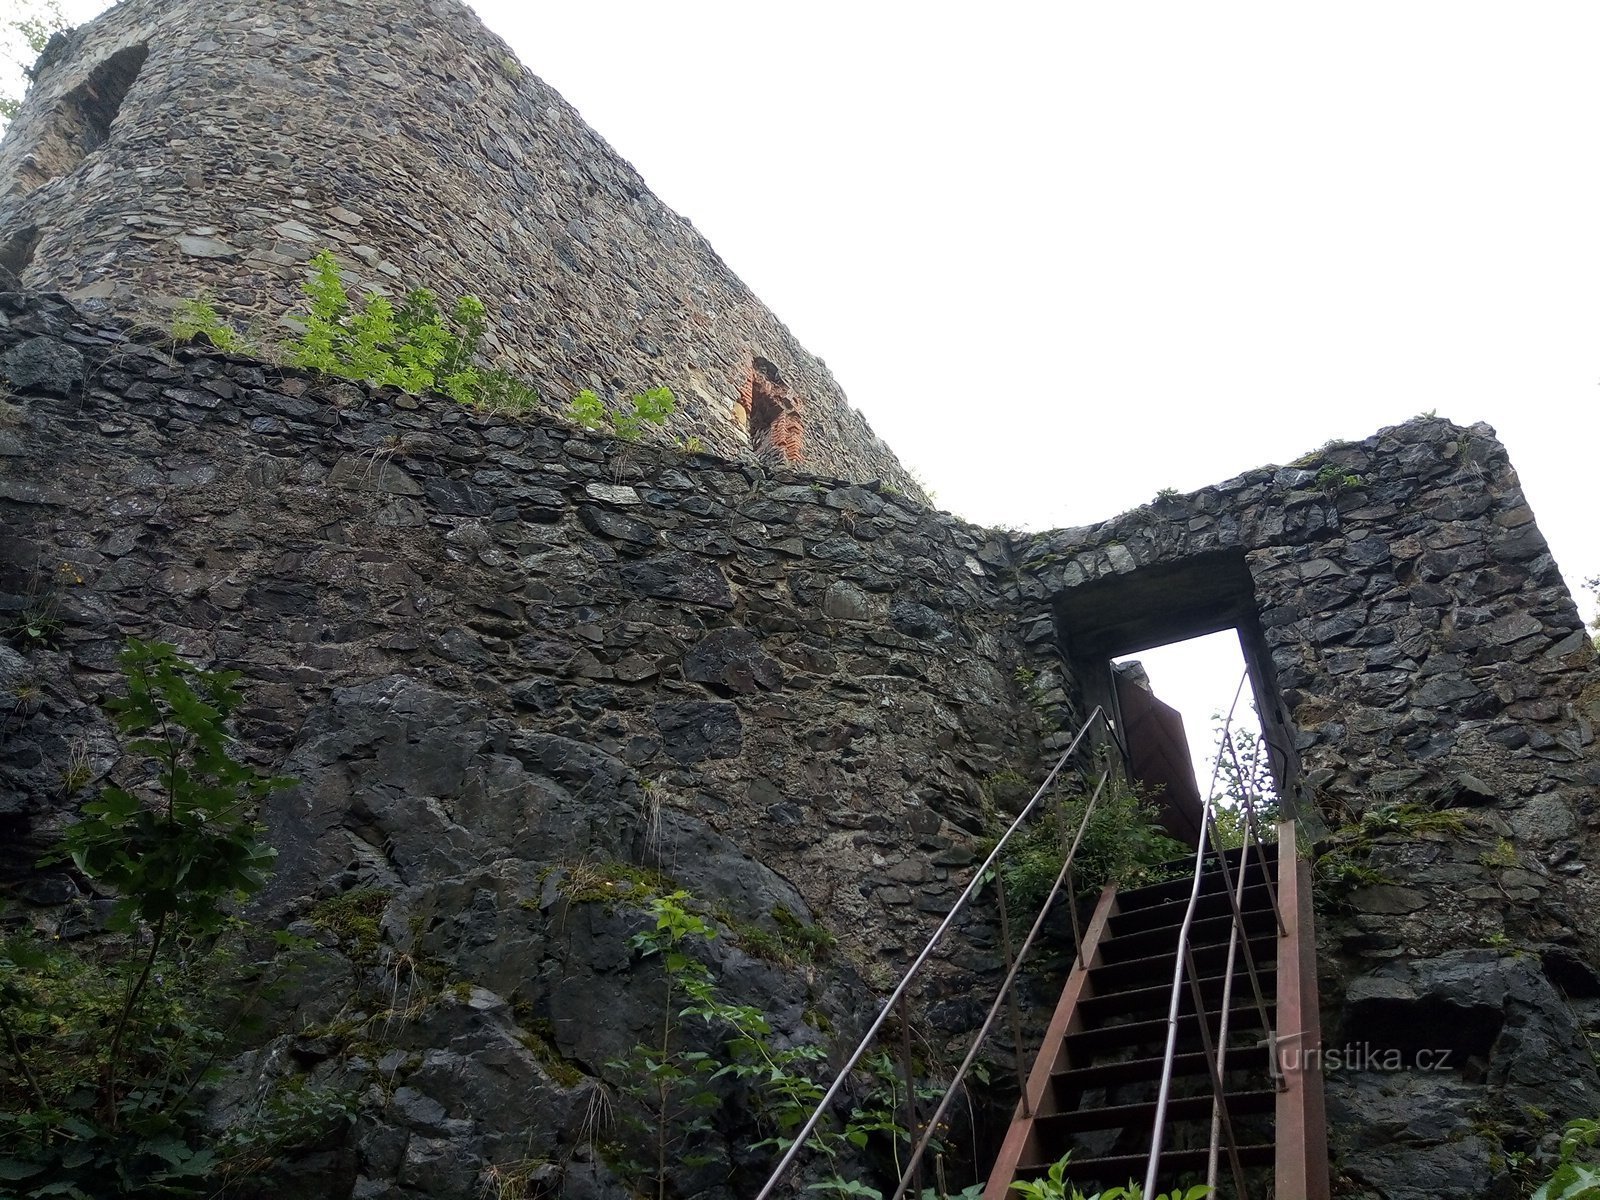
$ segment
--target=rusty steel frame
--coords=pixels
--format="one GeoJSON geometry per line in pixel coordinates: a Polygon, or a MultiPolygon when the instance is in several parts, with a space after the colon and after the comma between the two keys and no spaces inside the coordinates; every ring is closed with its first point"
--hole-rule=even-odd
{"type": "Polygon", "coordinates": [[[1280,947],[1277,991],[1278,1047],[1290,1041],[1297,1051],[1276,1065],[1284,1085],[1278,1094],[1275,1124],[1275,1200],[1330,1200],[1330,1181],[1323,1085],[1320,1063],[1321,1036],[1311,886],[1309,863],[1299,857],[1294,821],[1278,824],[1279,889],[1284,901],[1283,914],[1290,931],[1280,947]]]}

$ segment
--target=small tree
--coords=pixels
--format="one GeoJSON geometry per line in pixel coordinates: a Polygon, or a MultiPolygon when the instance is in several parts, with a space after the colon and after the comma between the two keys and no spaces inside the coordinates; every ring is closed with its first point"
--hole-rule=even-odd
{"type": "Polygon", "coordinates": [[[1217,749],[1214,757],[1217,765],[1215,818],[1219,835],[1225,846],[1236,847],[1243,845],[1246,837],[1245,809],[1247,798],[1263,841],[1275,838],[1274,824],[1279,818],[1280,806],[1266,745],[1260,736],[1247,729],[1227,727],[1217,715],[1215,734],[1217,749]]]}
{"type": "Polygon", "coordinates": [[[213,1151],[191,1149],[184,1134],[192,1088],[222,1036],[198,1019],[189,985],[215,936],[230,922],[229,907],[260,890],[275,852],[263,842],[254,812],[266,793],[291,781],[262,774],[232,757],[226,722],[239,703],[235,672],[206,672],[181,661],[172,646],[130,640],[119,658],[128,693],[107,703],[130,751],[147,759],[152,769],[139,786],[107,785],[67,831],[62,851],[90,881],[115,893],[108,924],[127,937],[93,945],[63,944],[22,933],[0,942],[0,1031],[15,1072],[0,1078],[0,1180],[21,1181],[24,1195],[108,1196],[134,1194],[157,1182],[169,1193],[207,1175],[216,1163],[213,1151]]]}
{"type": "Polygon", "coordinates": [[[0,134],[20,108],[24,88],[23,83],[34,63],[54,33],[69,28],[58,0],[18,0],[19,9],[16,15],[0,23],[0,134]]]}

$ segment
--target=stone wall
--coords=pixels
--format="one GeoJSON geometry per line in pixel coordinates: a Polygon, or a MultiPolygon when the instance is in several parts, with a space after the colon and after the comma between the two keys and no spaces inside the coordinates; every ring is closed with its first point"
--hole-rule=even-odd
{"type": "Polygon", "coordinates": [[[308,257],[323,247],[339,254],[353,286],[396,290],[425,284],[446,297],[477,294],[489,305],[491,352],[559,408],[583,388],[617,399],[658,384],[671,385],[682,408],[671,429],[731,458],[757,453],[856,481],[884,480],[910,496],[922,492],[848,402],[828,371],[734,275],[693,227],[652,195],[636,172],[456,0],[410,5],[319,0],[242,6],[215,0],[127,0],[46,50],[35,85],[0,146],[0,273],[166,327],[176,300],[202,294],[267,341],[284,337],[308,257]]]}
{"type": "MultiPolygon", "coordinates": [[[[267,1073],[293,1061],[348,1081],[381,1083],[358,1144],[327,1169],[359,1195],[477,1196],[487,1163],[573,1155],[592,1082],[660,1016],[660,974],[629,954],[639,906],[569,903],[573,893],[630,895],[642,872],[659,872],[715,908],[729,933],[711,951],[731,994],[768,1012],[786,1039],[860,1028],[870,987],[890,982],[952,901],[982,832],[982,781],[1002,768],[1036,776],[1036,726],[1014,678],[1024,652],[997,579],[1010,563],[1002,540],[882,489],[619,443],[550,421],[520,423],[241,360],[141,344],[79,319],[58,301],[0,299],[0,368],[13,392],[0,420],[0,602],[10,631],[19,612],[47,610],[62,626],[46,643],[0,644],[0,881],[40,919],[80,899],[70,875],[32,870],[63,818],[118,765],[117,742],[95,700],[116,687],[115,655],[127,635],[172,641],[191,662],[242,671],[241,741],[255,759],[300,780],[267,814],[280,861],[259,915],[324,940],[326,954],[302,968],[283,1017],[302,1037],[240,1067],[267,1073]],[[365,960],[310,919],[358,888],[382,895],[382,953],[365,960]],[[459,985],[366,1050],[374,990],[410,989],[429,964],[459,985]],[[773,962],[756,951],[784,936],[789,919],[826,926],[840,945],[817,962],[773,962]],[[554,1073],[526,1047],[540,1029],[566,1071],[554,1073]],[[84,791],[63,782],[73,760],[90,764],[84,791]]],[[[999,957],[980,940],[944,961],[921,999],[958,1030],[999,957]]],[[[684,1194],[730,1196],[724,1185],[689,1176],[684,1194]]]]}
{"type": "MultiPolygon", "coordinates": [[[[92,785],[118,769],[117,744],[96,701],[115,686],[114,654],[126,635],[173,640],[191,660],[244,672],[243,745],[302,781],[269,812],[281,863],[260,915],[323,941],[284,1012],[297,1034],[238,1064],[241,1081],[293,1068],[375,1085],[357,1139],[323,1163],[316,1194],[475,1196],[489,1164],[532,1151],[566,1163],[570,1195],[620,1196],[603,1163],[576,1158],[589,1092],[660,1006],[659,977],[629,958],[637,905],[572,902],[573,894],[637,896],[642,872],[659,872],[707,900],[728,932],[711,953],[734,994],[771,1012],[784,1038],[846,1037],[957,893],[985,833],[986,781],[1008,769],[1033,779],[1079,721],[1117,637],[1143,644],[1234,623],[1242,628],[1292,810],[1321,835],[1319,943],[1328,1042],[1399,1054],[1401,1070],[1332,1069],[1328,1105],[1342,1193],[1391,1199],[1515,1195],[1514,1163],[1560,1120],[1600,1108],[1591,1039],[1600,1029],[1600,924],[1594,918],[1600,690],[1593,649],[1492,430],[1421,420],[1087,527],[1012,540],[929,511],[887,489],[610,441],[545,418],[521,423],[248,361],[144,344],[46,297],[0,299],[0,370],[13,394],[0,413],[0,599],[14,636],[0,651],[0,884],[69,934],[93,925],[95,905],[66,874],[32,868],[73,806],[67,767],[87,761],[92,785]],[[381,897],[381,944],[365,956],[317,923],[318,909],[364,888],[381,897]],[[433,998],[377,1047],[356,1038],[375,991],[424,987],[433,998]],[[818,961],[762,957],[791,917],[831,929],[840,948],[818,961]],[[13,614],[46,611],[62,624],[43,644],[16,635],[13,614]],[[1448,1070],[1418,1070],[1420,1050],[1449,1050],[1448,1070]]],[[[933,1040],[974,1027],[999,964],[992,925],[980,916],[939,964],[918,1004],[933,1040]]],[[[683,1193],[718,1198],[752,1189],[685,1174],[683,1193]]]]}
{"type": "Polygon", "coordinates": [[[1593,740],[1600,704],[1594,649],[1493,430],[1420,419],[1353,444],[1332,445],[1285,469],[1264,468],[1184,497],[1168,497],[1095,527],[1046,533],[1016,546],[1027,596],[1067,613],[1135,608],[1227,612],[1219,580],[1238,562],[1247,598],[1242,625],[1268,721],[1293,741],[1279,757],[1297,814],[1331,834],[1323,848],[1356,848],[1366,875],[1324,861],[1320,880],[1323,1026],[1333,1047],[1357,1043],[1397,1051],[1415,1069],[1415,1051],[1435,1046],[1453,1050],[1449,1071],[1341,1069],[1328,1075],[1329,1111],[1342,1194],[1397,1197],[1520,1195],[1507,1164],[1563,1119],[1600,1112],[1600,1080],[1588,1042],[1600,1033],[1600,755],[1593,740]]]}

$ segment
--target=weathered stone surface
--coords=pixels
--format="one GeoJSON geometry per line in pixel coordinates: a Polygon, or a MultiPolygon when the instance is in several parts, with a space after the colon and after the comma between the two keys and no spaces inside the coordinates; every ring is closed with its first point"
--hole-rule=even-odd
{"type": "Polygon", "coordinates": [[[763,651],[759,641],[744,628],[731,627],[712,631],[689,651],[684,660],[684,678],[707,684],[723,694],[747,694],[781,687],[784,677],[781,665],[763,651]]]}
{"type": "Polygon", "coordinates": [[[667,753],[681,764],[688,765],[710,758],[731,758],[738,755],[742,746],[742,728],[737,708],[730,704],[709,702],[685,702],[676,704],[661,704],[654,707],[653,716],[663,738],[667,753]]]}
{"type": "MultiPolygon", "coordinates": [[[[754,459],[770,445],[784,464],[859,480],[882,480],[920,500],[924,493],[846,399],[830,373],[734,275],[694,227],[655,197],[632,167],[459,2],[411,6],[320,1],[305,12],[204,0],[128,0],[78,29],[42,69],[0,144],[0,244],[26,287],[56,291],[166,329],[176,298],[204,295],[241,327],[276,330],[298,305],[308,259],[321,248],[336,251],[351,286],[394,293],[424,285],[448,300],[468,293],[485,300],[492,354],[533,385],[554,411],[586,388],[621,407],[644,388],[669,384],[678,400],[670,436],[694,436],[716,455],[754,459]],[[119,98],[94,73],[118,52],[141,56],[119,98]],[[77,128],[70,117],[85,86],[98,89],[103,127],[77,128]]],[[[849,511],[876,514],[872,493],[860,488],[849,511]]],[[[596,486],[625,492],[627,482],[595,480],[596,486]]]]}
{"type": "Polygon", "coordinates": [[[829,586],[823,598],[823,611],[827,616],[843,620],[868,620],[872,613],[871,604],[866,592],[856,585],[841,580],[829,586]]]}
{"type": "Polygon", "coordinates": [[[716,563],[689,554],[673,554],[627,564],[621,570],[625,582],[645,595],[726,609],[734,607],[734,598],[726,578],[716,563]]]}
{"type": "Polygon", "coordinates": [[[83,353],[74,347],[51,338],[34,336],[15,345],[0,356],[0,378],[16,389],[39,389],[61,396],[68,396],[82,383],[85,373],[83,353]]]}
{"type": "MultiPolygon", "coordinates": [[[[727,928],[710,951],[731,1000],[758,1005],[787,1041],[849,1037],[886,972],[941,917],[949,895],[897,896],[886,863],[947,853],[981,828],[982,779],[1003,769],[1033,770],[1038,732],[1013,678],[1022,660],[1004,597],[966,562],[982,531],[864,488],[848,510],[822,504],[838,480],[757,482],[723,459],[584,435],[549,420],[506,424],[435,397],[413,398],[182,349],[153,348],[42,298],[0,297],[0,355],[39,335],[117,356],[84,394],[21,387],[0,499],[0,617],[28,603],[65,562],[84,580],[58,589],[63,633],[56,648],[0,646],[0,889],[41,917],[80,894],[71,875],[34,868],[74,809],[62,799],[61,768],[82,746],[95,781],[118,767],[120,742],[94,699],[111,687],[123,635],[172,639],[190,661],[242,671],[241,745],[263,766],[300,779],[266,814],[279,862],[257,915],[306,935],[317,948],[277,1015],[296,1030],[410,1005],[421,1015],[374,1026],[384,1066],[321,1039],[234,1063],[239,1097],[260,1097],[265,1072],[300,1072],[365,1092],[361,1121],[327,1164],[299,1163],[306,1196],[483,1195],[491,1166],[538,1157],[582,1165],[581,1115],[594,1088],[621,1084],[608,1064],[659,1025],[662,977],[630,945],[645,920],[639,872],[688,889],[705,908],[778,938],[777,912],[823,923],[840,941],[824,962],[783,966],[747,955],[727,928]],[[358,887],[386,897],[373,959],[362,959],[312,919],[320,906],[358,887]],[[951,636],[912,640],[882,618],[902,600],[940,616],[951,636]],[[843,583],[861,600],[863,620],[825,616],[822,598],[843,583]],[[811,557],[808,545],[832,537],[858,548],[850,565],[811,557]]],[[[975,959],[937,964],[927,996],[970,993],[995,966],[975,959]]],[[[582,1183],[620,1200],[628,1190],[597,1166],[582,1183]]],[[[682,1195],[729,1198],[699,1175],[673,1185],[682,1195]]]]}

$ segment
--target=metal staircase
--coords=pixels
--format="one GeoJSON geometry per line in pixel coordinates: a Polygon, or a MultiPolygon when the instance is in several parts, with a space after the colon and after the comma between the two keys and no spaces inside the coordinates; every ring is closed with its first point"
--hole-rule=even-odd
{"type": "MultiPolygon", "coordinates": [[[[1142,1179],[1145,1197],[1196,1179],[1212,1184],[1214,1197],[1327,1200],[1329,1192],[1309,878],[1296,850],[1294,822],[1279,824],[1276,843],[1262,842],[1251,795],[1241,798],[1245,850],[1198,850],[1177,879],[1143,888],[1104,890],[1086,927],[1080,927],[1073,866],[1092,813],[1111,774],[1107,767],[1091,793],[1053,885],[1025,937],[1016,945],[999,860],[1094,728],[1115,732],[1103,709],[1096,708],[1073,737],[1033,796],[1013,820],[887,997],[803,1125],[795,1133],[754,1200],[774,1200],[863,1057],[898,1015],[910,1150],[888,1200],[924,1195],[924,1161],[985,1045],[1007,1010],[1022,1096],[983,1195],[985,1200],[1009,1200],[1014,1182],[1036,1178],[1069,1153],[1068,1176],[1084,1194],[1142,1179]],[[988,880],[993,882],[1006,972],[986,1015],[932,1113],[919,1110],[911,1041],[910,989],[988,880]],[[1030,954],[1061,898],[1078,951],[1039,1055],[1028,1074],[1015,988],[1030,954]]],[[[1219,845],[1212,806],[1198,813],[1202,844],[1219,845]]]]}
{"type": "Polygon", "coordinates": [[[1315,1049],[1320,1043],[1316,1011],[1314,953],[1305,867],[1294,854],[1294,825],[1283,824],[1277,842],[1200,856],[1195,875],[1136,889],[1106,888],[1086,929],[1078,962],[1068,979],[984,1194],[985,1200],[1005,1200],[1014,1180],[1036,1179],[1070,1153],[1066,1176],[1085,1194],[1143,1179],[1147,1197],[1186,1184],[1209,1182],[1223,1195],[1320,1200],[1328,1195],[1325,1135],[1315,1049]]]}

